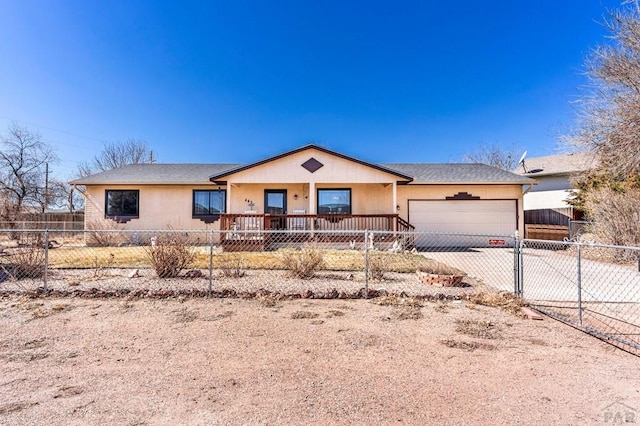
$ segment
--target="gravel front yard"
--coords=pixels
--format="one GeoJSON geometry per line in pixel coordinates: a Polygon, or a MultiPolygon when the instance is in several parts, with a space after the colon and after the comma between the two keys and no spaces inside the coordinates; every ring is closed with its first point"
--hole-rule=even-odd
{"type": "MultiPolygon", "coordinates": [[[[206,292],[209,286],[208,270],[196,270],[203,276],[195,278],[158,279],[153,269],[125,269],[111,268],[104,272],[87,269],[69,269],[49,270],[48,289],[65,294],[76,292],[87,292],[93,289],[115,292],[124,289],[132,292],[189,291],[206,292]],[[135,273],[135,277],[130,276],[135,273]]],[[[309,279],[298,279],[289,277],[286,270],[247,270],[245,276],[238,278],[226,277],[216,270],[211,284],[214,291],[232,290],[239,293],[250,293],[262,290],[283,295],[298,295],[310,292],[319,295],[327,295],[334,290],[339,293],[354,294],[365,288],[364,272],[323,271],[316,273],[316,277],[309,279]]],[[[466,278],[461,287],[445,288],[422,284],[415,273],[386,272],[383,280],[369,280],[369,289],[395,294],[404,293],[409,296],[460,298],[472,293],[474,280],[466,278]]],[[[14,280],[8,279],[0,283],[0,292],[34,292],[43,285],[43,279],[30,279],[14,280]]]]}
{"type": "Polygon", "coordinates": [[[406,299],[348,300],[201,299],[182,298],[161,300],[130,299],[36,298],[9,296],[0,299],[0,424],[197,424],[593,424],[625,406],[640,411],[638,358],[548,318],[534,322],[495,308],[460,301],[416,303],[406,299]]]}

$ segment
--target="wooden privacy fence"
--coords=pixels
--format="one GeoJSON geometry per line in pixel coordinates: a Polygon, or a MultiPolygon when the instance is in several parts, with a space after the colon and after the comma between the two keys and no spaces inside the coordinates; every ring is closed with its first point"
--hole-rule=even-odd
{"type": "Polygon", "coordinates": [[[10,221],[0,221],[0,229],[43,229],[69,231],[84,230],[84,213],[26,213],[19,216],[18,220],[10,221]]]}

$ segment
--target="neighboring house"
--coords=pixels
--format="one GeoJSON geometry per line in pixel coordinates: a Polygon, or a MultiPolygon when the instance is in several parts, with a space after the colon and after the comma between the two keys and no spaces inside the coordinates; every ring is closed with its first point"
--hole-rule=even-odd
{"type": "Polygon", "coordinates": [[[431,164],[425,163],[373,164],[315,145],[309,145],[250,164],[141,164],[131,165],[74,180],[70,184],[84,186],[86,199],[85,216],[87,224],[107,218],[121,223],[127,229],[237,229],[252,218],[251,229],[304,229],[308,230],[345,229],[398,231],[409,230],[498,235],[510,235],[524,226],[522,201],[524,185],[535,184],[532,179],[482,164],[431,164]]]}
{"type": "Polygon", "coordinates": [[[590,170],[594,165],[594,157],[592,153],[572,153],[526,159],[514,172],[523,176],[534,178],[539,183],[525,193],[524,198],[525,222],[529,238],[562,239],[569,236],[569,221],[582,219],[582,213],[574,209],[567,201],[574,189],[571,180],[572,176],[590,170]]]}

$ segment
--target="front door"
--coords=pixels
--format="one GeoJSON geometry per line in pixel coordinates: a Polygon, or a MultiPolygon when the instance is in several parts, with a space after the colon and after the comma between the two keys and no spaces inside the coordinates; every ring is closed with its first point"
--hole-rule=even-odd
{"type": "MultiPolygon", "coordinates": [[[[265,214],[276,215],[285,215],[287,210],[287,190],[270,190],[265,190],[265,208],[264,210],[265,214]]],[[[286,224],[286,218],[273,218],[271,221],[271,229],[284,229],[286,224]]]]}

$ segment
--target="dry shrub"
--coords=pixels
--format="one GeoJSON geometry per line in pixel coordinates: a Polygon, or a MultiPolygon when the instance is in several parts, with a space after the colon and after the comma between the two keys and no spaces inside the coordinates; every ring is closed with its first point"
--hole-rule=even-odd
{"type": "Polygon", "coordinates": [[[179,233],[165,233],[151,240],[151,244],[144,248],[159,278],[173,278],[178,277],[183,270],[188,268],[197,255],[185,236],[179,233]]]}
{"type": "Polygon", "coordinates": [[[305,279],[312,278],[318,270],[322,269],[325,265],[323,251],[315,246],[311,245],[305,245],[299,250],[284,251],[282,254],[282,263],[284,268],[288,270],[291,277],[305,279]]]}
{"type": "Polygon", "coordinates": [[[113,253],[109,253],[109,255],[103,263],[98,257],[99,256],[94,256],[93,264],[94,274],[94,278],[101,278],[105,276],[107,270],[111,268],[113,264],[115,259],[115,255],[113,253]]]}
{"type": "MultiPolygon", "coordinates": [[[[603,188],[589,192],[584,208],[588,211],[589,219],[594,222],[589,225],[589,230],[598,242],[606,244],[636,247],[640,246],[640,211],[638,207],[640,203],[640,189],[633,188],[622,191],[617,191],[610,188],[603,188]]],[[[601,257],[605,260],[623,262],[634,261],[638,259],[638,251],[602,249],[596,250],[595,257],[601,257]]]]}
{"type": "Polygon", "coordinates": [[[87,223],[85,228],[89,231],[86,235],[86,244],[90,246],[108,247],[111,246],[119,246],[125,241],[125,237],[122,232],[117,232],[123,229],[122,225],[110,219],[97,219],[87,223]]]}
{"type": "Polygon", "coordinates": [[[225,261],[220,268],[221,272],[224,277],[233,278],[240,278],[244,276],[246,272],[246,262],[242,254],[238,253],[232,253],[225,261]]]}
{"type": "Polygon", "coordinates": [[[378,253],[374,252],[369,254],[368,263],[368,270],[370,279],[380,281],[384,280],[384,275],[388,270],[388,265],[389,261],[383,253],[378,253]]]}
{"type": "Polygon", "coordinates": [[[522,300],[512,293],[486,288],[477,292],[470,297],[470,301],[478,305],[496,307],[517,315],[522,315],[521,309],[523,305],[522,300]]]}
{"type": "Polygon", "coordinates": [[[430,260],[429,263],[421,265],[417,269],[418,272],[422,272],[430,274],[441,275],[461,275],[465,276],[467,274],[460,270],[443,263],[434,260],[430,260]]]}
{"type": "Polygon", "coordinates": [[[11,255],[10,262],[7,264],[0,265],[0,267],[6,274],[14,279],[20,279],[39,278],[44,275],[45,261],[45,252],[42,245],[35,245],[33,246],[16,249],[11,255]]]}

